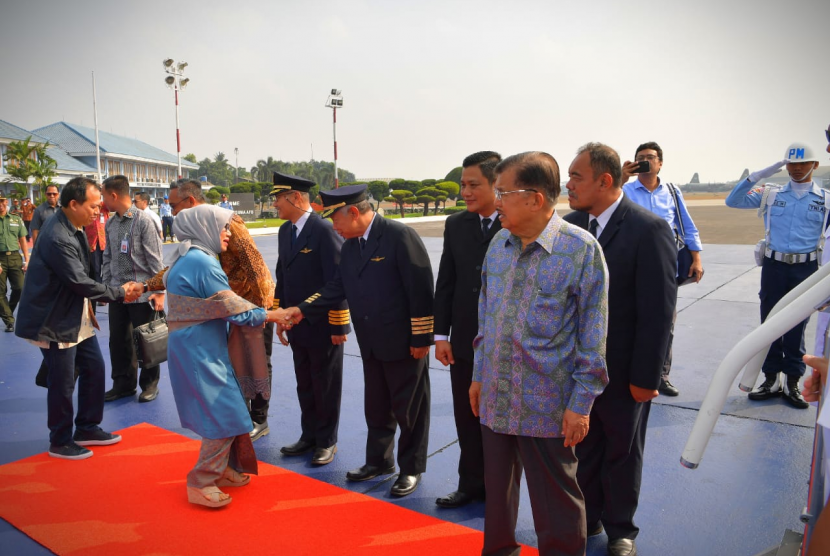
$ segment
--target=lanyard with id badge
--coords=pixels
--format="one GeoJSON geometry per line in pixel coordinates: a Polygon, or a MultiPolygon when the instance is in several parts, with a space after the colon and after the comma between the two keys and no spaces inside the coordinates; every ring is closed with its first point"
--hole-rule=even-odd
{"type": "Polygon", "coordinates": [[[121,242],[120,247],[120,254],[129,254],[130,250],[130,234],[131,233],[127,232],[121,242]]]}

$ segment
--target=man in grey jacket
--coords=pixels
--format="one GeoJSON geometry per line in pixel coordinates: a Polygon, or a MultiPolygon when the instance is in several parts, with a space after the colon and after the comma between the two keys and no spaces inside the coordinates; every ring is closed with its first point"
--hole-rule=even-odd
{"type": "Polygon", "coordinates": [[[133,341],[133,328],[152,321],[155,308],[162,309],[164,300],[164,293],[150,294],[145,282],[163,269],[161,238],[153,222],[147,214],[133,205],[127,178],[121,174],[106,179],[103,183],[103,201],[111,213],[106,225],[106,248],[103,254],[103,282],[111,286],[133,280],[143,284],[143,294],[133,303],[115,303],[109,305],[110,351],[113,386],[106,394],[105,401],[112,401],[135,394],[137,382],[143,391],[139,396],[139,402],[150,402],[158,396],[159,366],[143,368],[138,379],[138,364],[133,341]]]}

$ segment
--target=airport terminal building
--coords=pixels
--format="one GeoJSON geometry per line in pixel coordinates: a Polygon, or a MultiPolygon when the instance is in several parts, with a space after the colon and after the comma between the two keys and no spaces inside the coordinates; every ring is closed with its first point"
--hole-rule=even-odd
{"type": "MultiPolygon", "coordinates": [[[[121,136],[99,130],[99,137],[102,179],[112,175],[126,175],[134,189],[148,192],[153,198],[162,198],[169,188],[169,184],[177,178],[177,156],[139,140],[121,136]]],[[[5,155],[9,143],[30,137],[33,144],[50,144],[47,152],[57,163],[55,183],[61,185],[80,175],[96,178],[97,172],[94,129],[65,122],[59,122],[30,131],[0,120],[0,155],[5,155]]],[[[13,187],[10,183],[1,183],[9,178],[4,161],[0,161],[0,191],[11,194],[13,187]]],[[[198,165],[182,159],[182,177],[189,177],[198,169],[198,165]]],[[[35,188],[33,193],[36,197],[40,192],[35,188]]]]}

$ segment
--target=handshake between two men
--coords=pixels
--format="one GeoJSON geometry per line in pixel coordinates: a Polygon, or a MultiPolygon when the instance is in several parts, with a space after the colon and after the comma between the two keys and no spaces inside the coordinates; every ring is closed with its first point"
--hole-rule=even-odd
{"type": "MultiPolygon", "coordinates": [[[[147,291],[146,284],[133,281],[122,284],[121,289],[125,292],[123,303],[130,303],[136,300],[147,291]]],[[[155,310],[161,310],[164,305],[164,293],[157,292],[149,297],[149,301],[155,310]]]]}

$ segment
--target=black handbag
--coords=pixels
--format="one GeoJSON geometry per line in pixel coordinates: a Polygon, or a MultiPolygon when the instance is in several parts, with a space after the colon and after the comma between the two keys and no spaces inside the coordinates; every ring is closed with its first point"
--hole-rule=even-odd
{"type": "Polygon", "coordinates": [[[146,324],[134,328],[133,337],[136,350],[136,355],[139,363],[142,368],[153,367],[167,361],[168,327],[164,311],[155,311],[153,315],[153,320],[146,324]]]}
{"type": "Polygon", "coordinates": [[[692,257],[690,249],[685,243],[685,232],[680,213],[678,209],[679,205],[676,191],[674,185],[669,183],[667,185],[673,197],[679,230],[674,230],[676,238],[677,248],[677,285],[681,286],[696,282],[695,276],[689,276],[692,263],[692,257]]]}

